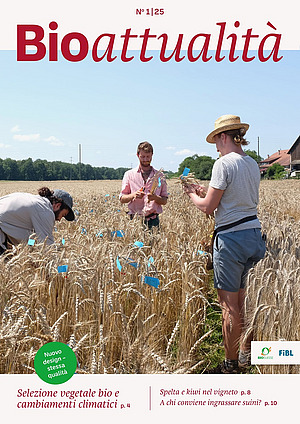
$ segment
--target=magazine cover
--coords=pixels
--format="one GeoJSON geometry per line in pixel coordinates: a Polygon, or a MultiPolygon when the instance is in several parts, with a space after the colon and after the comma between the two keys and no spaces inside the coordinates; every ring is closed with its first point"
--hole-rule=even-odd
{"type": "Polygon", "coordinates": [[[169,419],[176,423],[187,419],[229,420],[237,412],[248,422],[267,419],[275,423],[285,420],[287,410],[295,413],[300,366],[299,313],[299,214],[300,206],[299,55],[300,41],[297,18],[300,9],[291,0],[277,7],[269,1],[242,5],[238,1],[202,3],[191,0],[184,2],[169,1],[57,2],[45,5],[32,0],[25,3],[18,0],[3,6],[0,42],[0,273],[0,399],[2,414],[27,423],[50,422],[61,417],[76,422],[89,419],[150,423],[169,419]]]}

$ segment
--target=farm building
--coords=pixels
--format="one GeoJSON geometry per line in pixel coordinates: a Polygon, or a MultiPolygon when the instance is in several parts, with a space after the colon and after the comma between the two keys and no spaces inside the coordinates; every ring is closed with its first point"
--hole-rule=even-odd
{"type": "Polygon", "coordinates": [[[290,156],[290,164],[291,176],[295,176],[300,175],[300,135],[296,140],[295,142],[289,150],[288,153],[290,156]]]}
{"type": "Polygon", "coordinates": [[[265,173],[269,167],[276,163],[277,163],[282,166],[287,170],[290,171],[290,156],[288,148],[287,150],[279,150],[275,153],[270,156],[268,154],[268,157],[260,162],[259,163],[259,167],[261,174],[265,173]]]}

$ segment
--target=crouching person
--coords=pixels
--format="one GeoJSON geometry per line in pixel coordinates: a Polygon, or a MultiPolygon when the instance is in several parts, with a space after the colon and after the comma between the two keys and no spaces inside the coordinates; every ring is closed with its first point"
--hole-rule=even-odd
{"type": "Polygon", "coordinates": [[[32,233],[35,233],[39,242],[43,242],[46,238],[46,244],[50,245],[54,243],[53,230],[56,221],[59,221],[64,218],[69,221],[73,221],[75,217],[72,208],[73,204],[73,200],[70,194],[60,189],[52,191],[45,186],[38,190],[38,195],[34,195],[29,193],[11,193],[0,198],[0,255],[6,251],[8,243],[15,245],[27,241],[32,233]]]}

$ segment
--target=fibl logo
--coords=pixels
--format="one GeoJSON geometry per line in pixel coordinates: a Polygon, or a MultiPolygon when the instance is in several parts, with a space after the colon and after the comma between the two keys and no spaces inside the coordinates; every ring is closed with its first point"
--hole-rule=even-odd
{"type": "Polygon", "coordinates": [[[273,359],[273,356],[269,356],[269,355],[271,351],[271,347],[269,348],[266,347],[262,348],[262,350],[261,355],[263,356],[258,356],[258,359],[273,359]]]}
{"type": "Polygon", "coordinates": [[[294,356],[292,350],[279,350],[279,356],[290,356],[288,357],[294,356]]]}

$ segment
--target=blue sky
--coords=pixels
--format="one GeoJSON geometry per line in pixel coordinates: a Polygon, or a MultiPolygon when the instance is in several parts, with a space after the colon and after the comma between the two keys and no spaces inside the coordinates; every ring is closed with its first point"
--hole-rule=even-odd
{"type": "Polygon", "coordinates": [[[146,140],[152,143],[155,149],[153,163],[155,167],[176,171],[181,161],[187,156],[195,154],[217,157],[216,148],[205,141],[206,135],[214,128],[214,122],[220,115],[230,113],[239,115],[243,121],[251,124],[247,136],[250,149],[257,150],[257,138],[260,137],[260,155],[265,157],[279,149],[289,149],[299,135],[299,101],[300,97],[299,80],[300,58],[299,51],[280,52],[285,56],[279,63],[254,61],[247,64],[239,60],[231,64],[226,60],[218,64],[212,60],[207,63],[200,62],[191,63],[187,61],[162,63],[158,59],[143,64],[137,59],[125,64],[119,60],[110,63],[102,62],[96,63],[88,58],[78,63],[71,63],[63,59],[50,63],[45,59],[39,62],[17,62],[15,51],[0,51],[0,158],[24,159],[30,157],[34,160],[38,158],[74,162],[78,162],[78,144],[82,144],[82,161],[94,166],[129,167],[136,165],[136,147],[139,142],[146,140]]]}

